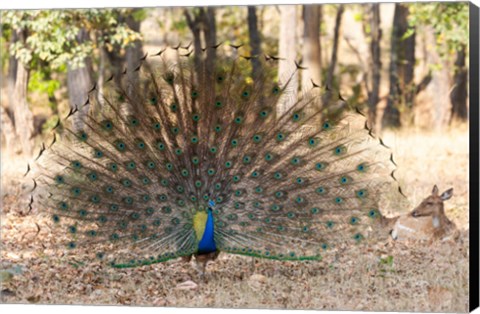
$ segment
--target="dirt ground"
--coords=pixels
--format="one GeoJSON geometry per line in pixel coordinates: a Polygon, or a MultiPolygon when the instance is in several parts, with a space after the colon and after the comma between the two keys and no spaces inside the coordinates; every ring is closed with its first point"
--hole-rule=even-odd
{"type": "Polygon", "coordinates": [[[468,156],[468,128],[463,126],[441,134],[409,131],[384,134],[384,140],[393,149],[395,160],[399,167],[396,175],[410,204],[401,208],[388,208],[387,213],[394,214],[411,209],[431,192],[434,183],[442,191],[454,187],[454,197],[445,203],[447,215],[462,232],[457,242],[395,242],[390,240],[364,246],[355,246],[331,259],[318,262],[278,262],[223,254],[216,261],[208,265],[206,279],[202,280],[192,265],[176,261],[130,269],[114,269],[98,264],[84,264],[80,252],[75,262],[43,253],[42,244],[56,240],[44,220],[35,213],[26,214],[27,199],[20,180],[26,164],[22,158],[2,158],[2,194],[0,279],[2,303],[83,304],[116,304],[180,307],[269,308],[378,311],[468,312],[469,245],[468,232],[468,156]]]}

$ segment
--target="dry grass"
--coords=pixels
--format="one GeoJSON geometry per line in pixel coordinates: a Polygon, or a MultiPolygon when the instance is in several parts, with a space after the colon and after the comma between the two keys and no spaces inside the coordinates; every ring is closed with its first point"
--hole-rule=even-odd
{"type": "MultiPolygon", "coordinates": [[[[208,266],[207,282],[203,282],[191,266],[176,261],[133,269],[119,270],[96,264],[85,265],[68,263],[65,259],[44,256],[41,245],[55,240],[45,222],[35,214],[22,215],[26,202],[19,179],[25,164],[19,159],[3,159],[2,188],[3,209],[2,220],[2,246],[0,272],[2,302],[11,303],[116,304],[194,307],[330,309],[384,311],[422,311],[467,312],[468,306],[468,129],[460,128],[444,134],[407,132],[384,134],[385,142],[394,148],[396,162],[399,166],[397,176],[412,207],[431,191],[433,184],[438,184],[441,191],[454,186],[455,196],[446,203],[446,213],[462,230],[459,242],[433,243],[404,243],[382,242],[369,246],[356,246],[325,261],[300,263],[267,261],[222,254],[219,259],[208,266]]],[[[390,212],[405,211],[409,208],[389,208],[390,212]]]]}
{"type": "Polygon", "coordinates": [[[399,133],[387,132],[384,136],[384,141],[392,148],[395,160],[398,165],[398,169],[395,174],[398,179],[403,190],[411,204],[410,209],[420,203],[423,198],[430,194],[435,183],[442,192],[453,186],[454,190],[454,197],[445,203],[447,216],[451,219],[462,229],[467,229],[469,221],[468,211],[469,163],[469,140],[467,124],[442,132],[431,132],[406,130],[399,133]]]}

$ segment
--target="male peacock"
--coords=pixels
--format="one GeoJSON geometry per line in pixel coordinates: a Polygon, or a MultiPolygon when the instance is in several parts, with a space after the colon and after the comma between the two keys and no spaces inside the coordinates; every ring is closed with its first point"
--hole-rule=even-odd
{"type": "MultiPolygon", "coordinates": [[[[83,248],[115,267],[130,267],[162,262],[179,257],[214,257],[220,252],[280,260],[319,260],[323,253],[341,246],[356,243],[365,238],[369,229],[383,220],[378,208],[378,199],[384,185],[389,183],[393,165],[389,150],[371,133],[360,114],[354,112],[335,119],[329,111],[330,103],[322,104],[320,89],[315,83],[300,98],[290,87],[291,75],[275,83],[277,57],[257,57],[262,62],[261,73],[250,74],[250,57],[240,57],[240,47],[233,45],[229,56],[217,57],[214,68],[206,68],[207,64],[189,52],[182,54],[182,48],[174,48],[177,58],[175,63],[168,62],[163,50],[148,59],[157,62],[131,70],[140,73],[140,80],[129,82],[125,74],[121,80],[106,80],[104,94],[95,96],[95,86],[89,94],[90,113],[81,118],[82,128],[78,130],[68,126],[71,119],[82,112],[82,105],[70,111],[66,119],[59,122],[56,132],[63,129],[61,141],[54,139],[48,150],[43,146],[33,175],[36,189],[32,202],[38,202],[61,232],[70,236],[65,248],[71,250],[83,248]],[[287,112],[276,112],[278,104],[291,103],[287,112]]],[[[292,74],[303,69],[298,64],[292,74]]],[[[138,62],[146,63],[146,56],[138,62]]]]}

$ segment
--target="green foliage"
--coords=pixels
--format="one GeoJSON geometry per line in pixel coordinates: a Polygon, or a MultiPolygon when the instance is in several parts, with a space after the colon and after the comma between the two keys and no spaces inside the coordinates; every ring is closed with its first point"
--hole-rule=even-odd
{"type": "Polygon", "coordinates": [[[9,37],[1,36],[0,37],[0,68],[2,72],[2,74],[5,70],[8,63],[9,54],[6,52],[8,52],[7,39],[5,39],[9,37]]]}
{"type": "Polygon", "coordinates": [[[146,19],[148,14],[147,13],[147,9],[143,8],[145,9],[141,9],[135,10],[132,12],[132,15],[135,21],[139,22],[144,20],[146,19]]]}
{"type": "MultiPolygon", "coordinates": [[[[43,133],[47,133],[53,130],[56,125],[57,127],[57,124],[60,118],[56,115],[52,115],[54,116],[49,117],[42,126],[42,131],[43,133]]],[[[60,131],[59,133],[61,133],[60,131]]],[[[61,126],[60,127],[61,129],[61,126]]]]}
{"type": "Polygon", "coordinates": [[[172,33],[177,34],[181,39],[189,35],[190,35],[190,31],[188,27],[187,22],[183,13],[184,8],[173,8],[164,11],[161,17],[157,18],[156,21],[160,29],[168,34],[172,33]]]}
{"type": "Polygon", "coordinates": [[[188,26],[187,25],[187,21],[186,23],[185,19],[180,19],[182,20],[177,20],[173,22],[172,28],[180,32],[184,32],[186,31],[188,26]]]}
{"type": "Polygon", "coordinates": [[[409,4],[409,22],[411,26],[430,26],[434,29],[436,37],[438,51],[441,55],[445,56],[460,49],[463,46],[468,46],[468,42],[469,34],[468,30],[469,14],[469,7],[468,2],[449,3],[447,2],[434,2],[430,3],[415,3],[409,4]]]}
{"type": "Polygon", "coordinates": [[[53,97],[54,93],[60,86],[60,81],[55,79],[48,79],[45,73],[40,71],[34,71],[30,77],[28,87],[28,91],[38,91],[42,93],[46,93],[49,97],[53,97]]]}
{"type": "Polygon", "coordinates": [[[393,256],[390,255],[385,258],[380,258],[378,265],[379,272],[384,274],[387,273],[391,273],[395,272],[394,265],[394,260],[393,256]]]}
{"type": "MultiPolygon", "coordinates": [[[[107,49],[115,44],[123,47],[140,38],[140,34],[133,31],[124,23],[119,22],[121,15],[128,14],[130,9],[91,9],[87,10],[48,10],[26,11],[2,11],[1,15],[3,23],[7,29],[15,29],[24,30],[26,37],[24,41],[20,40],[10,46],[10,53],[26,65],[36,59],[46,62],[54,69],[58,69],[67,64],[74,68],[82,67],[86,57],[92,55],[93,50],[100,45],[106,45],[107,49]],[[88,33],[88,39],[79,43],[78,34],[83,29],[88,33]]],[[[142,18],[139,12],[137,18],[142,18]]]]}
{"type": "Polygon", "coordinates": [[[379,262],[380,265],[386,265],[391,267],[392,265],[393,267],[393,256],[390,256],[389,254],[389,256],[385,258],[381,258],[379,262]]]}
{"type": "MultiPolygon", "coordinates": [[[[222,10],[218,10],[217,19],[217,23],[218,27],[217,31],[220,38],[225,38],[228,40],[224,43],[228,44],[249,43],[249,33],[248,28],[245,24],[247,23],[247,7],[234,7],[229,7],[222,10]]],[[[245,49],[250,49],[251,47],[246,44],[245,49]]],[[[257,20],[259,13],[257,8],[257,20]]]]}
{"type": "Polygon", "coordinates": [[[358,22],[362,22],[364,18],[363,16],[363,12],[355,12],[353,16],[354,20],[354,21],[358,22]]]}
{"type": "Polygon", "coordinates": [[[409,27],[405,33],[404,33],[400,39],[401,41],[405,40],[411,36],[415,33],[415,29],[413,27],[409,27]]]}

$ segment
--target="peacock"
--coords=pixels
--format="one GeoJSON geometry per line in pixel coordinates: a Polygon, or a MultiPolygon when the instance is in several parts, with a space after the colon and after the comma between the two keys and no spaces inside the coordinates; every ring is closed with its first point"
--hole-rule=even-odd
{"type": "Polygon", "coordinates": [[[363,242],[382,222],[379,200],[386,186],[391,185],[395,166],[389,148],[372,131],[359,109],[337,110],[346,107],[343,98],[313,82],[299,93],[292,86],[293,77],[306,69],[293,60],[291,73],[278,75],[279,57],[243,55],[241,45],[216,45],[195,53],[188,48],[168,47],[139,60],[138,67],[126,70],[114,79],[113,75],[104,81],[101,91],[96,83],[88,93],[86,103],[75,106],[54,128],[52,141],[42,146],[34,164],[27,169],[35,184],[30,203],[46,215],[61,239],[66,238],[60,249],[68,253],[81,249],[88,252],[89,258],[101,260],[116,268],[134,267],[163,262],[181,257],[205,262],[218,256],[219,252],[283,261],[304,261],[319,260],[330,251],[363,242]],[[215,63],[204,61],[209,49],[216,49],[215,63]],[[254,57],[261,66],[254,71],[250,63],[254,57]],[[129,73],[137,73],[137,80],[129,79],[129,73]]]}

